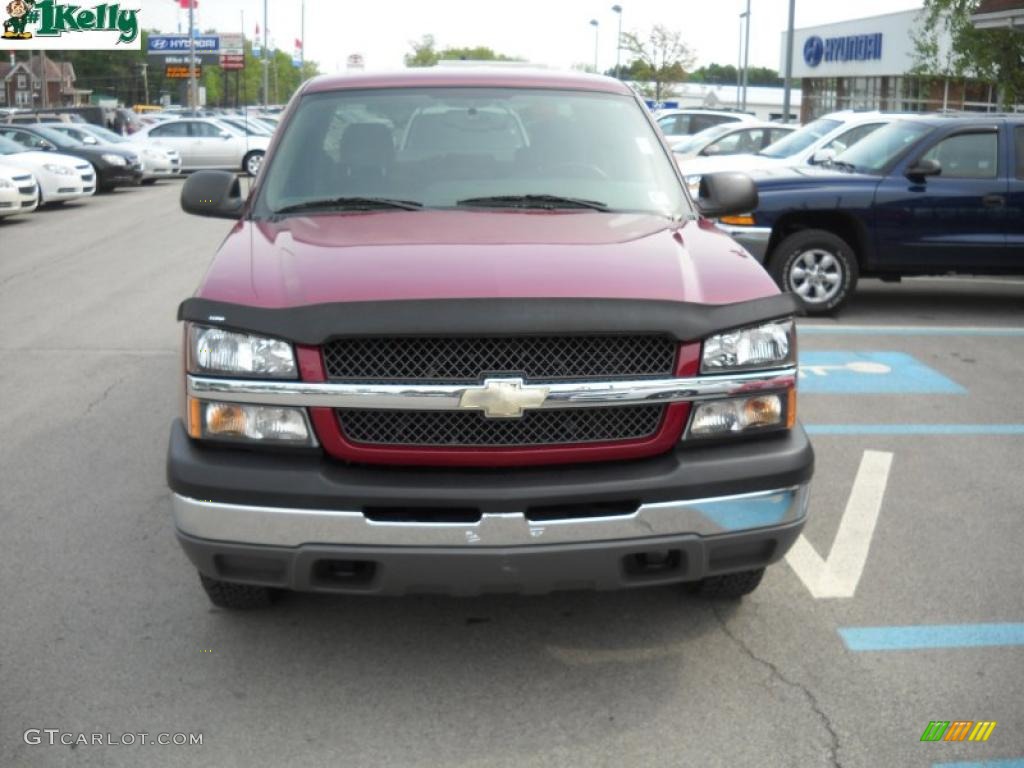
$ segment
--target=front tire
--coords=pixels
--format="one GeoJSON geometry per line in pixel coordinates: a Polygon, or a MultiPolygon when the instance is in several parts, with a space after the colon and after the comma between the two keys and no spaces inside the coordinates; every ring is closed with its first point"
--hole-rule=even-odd
{"type": "Polygon", "coordinates": [[[211,602],[216,606],[223,608],[237,610],[246,610],[266,608],[272,604],[275,596],[274,590],[266,587],[228,582],[215,579],[200,573],[201,584],[211,602]]]}
{"type": "Polygon", "coordinates": [[[264,158],[264,152],[260,151],[253,151],[246,154],[243,160],[242,169],[249,177],[254,177],[258,174],[264,158]]]}
{"type": "Polygon", "coordinates": [[[823,230],[806,230],[795,233],[783,240],[773,251],[769,261],[769,271],[781,289],[795,294],[808,314],[817,315],[833,313],[843,306],[855,290],[859,274],[855,253],[847,242],[833,233],[823,230]]]}

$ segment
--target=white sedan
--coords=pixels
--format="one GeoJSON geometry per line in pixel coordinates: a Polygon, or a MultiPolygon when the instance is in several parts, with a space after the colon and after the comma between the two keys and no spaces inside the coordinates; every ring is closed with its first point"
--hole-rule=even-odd
{"type": "Polygon", "coordinates": [[[58,203],[93,195],[96,189],[96,179],[95,170],[90,163],[79,158],[52,151],[28,150],[25,146],[0,136],[0,166],[27,171],[33,175],[38,183],[39,204],[58,203]]]}
{"type": "Polygon", "coordinates": [[[15,215],[21,213],[27,213],[36,209],[38,197],[38,187],[35,179],[30,172],[9,167],[0,166],[0,217],[15,215]]]}
{"type": "Polygon", "coordinates": [[[207,169],[238,170],[254,176],[258,173],[270,141],[268,136],[248,136],[237,130],[212,118],[183,117],[179,119],[145,127],[132,135],[132,141],[138,144],[148,144],[175,150],[181,155],[183,172],[207,169]]]}
{"type": "Polygon", "coordinates": [[[133,141],[134,137],[125,137],[106,128],[87,123],[47,123],[47,127],[70,136],[88,145],[105,144],[119,145],[121,149],[132,149],[140,155],[143,166],[142,184],[151,185],[161,178],[180,176],[181,170],[181,158],[176,150],[154,146],[143,142],[133,141]]]}

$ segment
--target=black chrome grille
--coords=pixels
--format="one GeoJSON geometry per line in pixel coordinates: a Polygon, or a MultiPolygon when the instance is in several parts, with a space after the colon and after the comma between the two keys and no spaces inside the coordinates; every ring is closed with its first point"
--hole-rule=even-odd
{"type": "Polygon", "coordinates": [[[350,441],[367,444],[446,447],[517,446],[537,446],[638,440],[654,435],[658,430],[666,406],[660,405],[630,406],[526,411],[522,418],[502,419],[488,418],[476,411],[419,411],[343,409],[337,411],[342,430],[350,441]]]}
{"type": "Polygon", "coordinates": [[[328,379],[370,382],[476,383],[489,375],[518,376],[534,381],[579,380],[601,380],[643,377],[671,377],[674,371],[677,343],[669,337],[655,335],[484,337],[380,337],[339,339],[325,344],[323,352],[328,379]]]}

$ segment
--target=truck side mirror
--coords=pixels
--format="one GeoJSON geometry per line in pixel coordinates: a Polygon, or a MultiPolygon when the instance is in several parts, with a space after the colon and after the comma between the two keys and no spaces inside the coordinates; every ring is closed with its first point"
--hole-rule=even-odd
{"type": "Polygon", "coordinates": [[[181,207],[187,213],[208,217],[234,219],[239,218],[244,204],[241,194],[240,184],[236,175],[232,172],[207,170],[194,172],[184,184],[181,194],[181,207]]]}
{"type": "Polygon", "coordinates": [[[908,168],[905,175],[909,180],[919,183],[923,183],[926,177],[940,175],[942,170],[940,163],[932,159],[921,159],[908,168]]]}
{"type": "Polygon", "coordinates": [[[831,162],[837,155],[836,150],[823,148],[816,151],[811,157],[809,161],[811,165],[822,165],[831,162]]]}
{"type": "Polygon", "coordinates": [[[735,172],[721,172],[702,176],[700,183],[698,197],[696,201],[699,210],[702,215],[709,218],[717,218],[723,216],[751,212],[758,207],[758,192],[752,178],[745,173],[735,172]]]}

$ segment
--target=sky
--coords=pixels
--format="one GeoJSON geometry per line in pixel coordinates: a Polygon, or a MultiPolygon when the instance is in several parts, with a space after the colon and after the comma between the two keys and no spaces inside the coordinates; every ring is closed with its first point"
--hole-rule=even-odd
{"type": "MultiPolygon", "coordinates": [[[[597,19],[597,55],[601,71],[615,66],[618,17],[611,9],[616,0],[517,0],[513,3],[496,0],[305,0],[305,58],[319,62],[322,73],[343,72],[348,54],[362,53],[367,69],[400,69],[411,42],[432,33],[439,47],[483,46],[554,68],[568,68],[576,64],[593,64],[595,52],[595,29],[589,22],[597,19]]],[[[751,3],[750,64],[778,69],[780,65],[781,36],[787,21],[789,0],[621,0],[623,31],[644,32],[659,23],[679,32],[695,54],[698,65],[738,63],[741,12],[751,3]]],[[[855,4],[836,0],[796,0],[796,27],[803,27],[920,7],[922,0],[859,0],[855,4]]],[[[257,23],[263,28],[263,0],[199,0],[197,26],[225,32],[243,31],[251,39],[257,23]]],[[[266,0],[271,43],[291,53],[295,39],[301,36],[302,0],[266,0]]],[[[177,0],[137,0],[143,26],[169,32],[187,29],[187,11],[179,11],[177,0]]]]}

